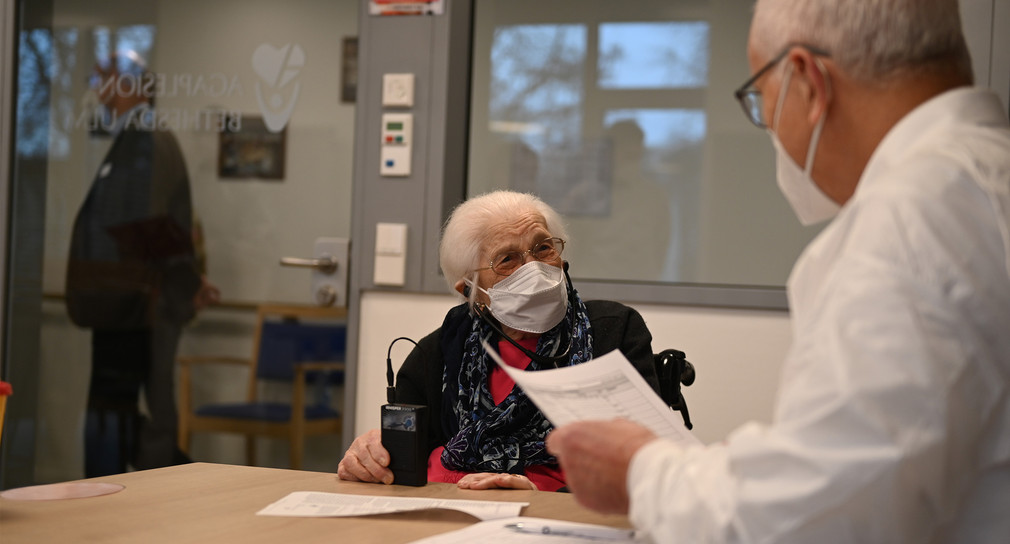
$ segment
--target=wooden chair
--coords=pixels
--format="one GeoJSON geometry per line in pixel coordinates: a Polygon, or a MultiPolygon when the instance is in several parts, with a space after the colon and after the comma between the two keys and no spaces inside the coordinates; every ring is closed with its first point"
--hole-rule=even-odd
{"type": "Polygon", "coordinates": [[[346,309],[300,306],[262,305],[257,309],[257,325],[251,359],[225,356],[196,356],[180,357],[179,447],[188,454],[192,432],[219,432],[245,434],[247,465],[256,465],[255,438],[262,436],[288,439],[291,469],[300,469],[306,435],[339,434],[342,429],[342,417],[326,398],[310,400],[310,394],[343,384],[346,309]],[[192,406],[192,367],[213,364],[240,365],[248,368],[248,395],[243,401],[192,406]],[[268,381],[290,382],[290,402],[266,402],[261,394],[268,381]]]}

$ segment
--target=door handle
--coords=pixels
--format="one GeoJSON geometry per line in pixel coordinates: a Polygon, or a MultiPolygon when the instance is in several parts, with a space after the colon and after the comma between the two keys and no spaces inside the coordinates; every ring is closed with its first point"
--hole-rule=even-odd
{"type": "Polygon", "coordinates": [[[334,274],[337,270],[339,261],[331,256],[327,255],[321,255],[320,257],[308,259],[292,257],[282,257],[279,263],[283,266],[287,266],[317,269],[324,274],[334,274]]]}
{"type": "Polygon", "coordinates": [[[313,243],[312,258],[286,257],[280,257],[280,265],[311,269],[311,282],[309,291],[313,299],[321,306],[346,306],[347,302],[348,282],[348,276],[350,269],[348,262],[350,240],[345,238],[329,237],[317,237],[313,243]]]}

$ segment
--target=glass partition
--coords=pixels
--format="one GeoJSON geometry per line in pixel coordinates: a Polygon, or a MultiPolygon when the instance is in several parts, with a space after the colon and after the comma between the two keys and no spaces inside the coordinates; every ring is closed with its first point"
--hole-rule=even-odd
{"type": "MultiPolygon", "coordinates": [[[[19,14],[11,223],[11,309],[8,327],[8,334],[7,372],[18,381],[17,418],[6,425],[4,487],[84,478],[87,436],[134,436],[136,417],[107,418],[115,410],[140,408],[142,416],[153,421],[157,394],[172,400],[172,363],[175,354],[251,357],[257,306],[266,303],[315,305],[309,270],[279,267],[280,257],[311,257],[317,237],[349,238],[359,0],[136,0],[131,2],[79,0],[18,1],[19,14]],[[118,361],[123,374],[151,372],[155,365],[133,360],[147,357],[168,359],[168,372],[131,403],[109,405],[88,392],[109,382],[94,361],[118,361]],[[205,307],[194,296],[203,280],[220,290],[220,302],[205,307]],[[116,288],[132,285],[128,295],[103,291],[115,278],[116,288]],[[140,347],[124,356],[134,339],[140,347]]],[[[216,397],[243,399],[246,393],[243,373],[213,370],[196,376],[195,401],[216,397]]],[[[245,460],[242,438],[203,438],[198,435],[189,454],[194,460],[239,463],[245,460]]],[[[307,446],[317,469],[330,469],[341,437],[334,435],[324,447],[307,446]]],[[[286,467],[285,444],[261,444],[260,463],[286,467]]],[[[110,442],[102,455],[123,452],[110,442]]]]}

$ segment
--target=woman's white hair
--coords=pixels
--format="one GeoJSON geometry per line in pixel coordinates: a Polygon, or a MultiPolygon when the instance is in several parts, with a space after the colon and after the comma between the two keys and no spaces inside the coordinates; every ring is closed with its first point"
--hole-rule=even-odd
{"type": "Polygon", "coordinates": [[[799,43],[818,47],[829,52],[833,61],[850,76],[865,82],[885,82],[893,77],[935,70],[955,70],[962,77],[973,80],[971,61],[963,34],[957,0],[757,0],[752,31],[752,42],[759,53],[770,59],[790,43],[799,43]]]}
{"type": "Polygon", "coordinates": [[[439,251],[441,270],[451,290],[455,284],[475,269],[484,267],[488,264],[480,262],[483,249],[492,234],[492,227],[511,218],[532,212],[542,216],[551,235],[567,240],[567,232],[560,216],[554,209],[532,194],[501,190],[485,194],[469,199],[456,207],[446,222],[443,231],[439,251]]]}

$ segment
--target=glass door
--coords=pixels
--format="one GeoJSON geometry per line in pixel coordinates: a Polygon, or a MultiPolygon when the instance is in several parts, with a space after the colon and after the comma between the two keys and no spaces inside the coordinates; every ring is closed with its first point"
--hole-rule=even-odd
{"type": "MultiPolygon", "coordinates": [[[[315,304],[308,270],[278,266],[281,256],[311,256],[316,237],[349,238],[359,1],[355,0],[141,0],[126,2],[107,0],[17,1],[15,110],[10,263],[5,379],[15,383],[4,430],[2,488],[88,477],[85,460],[137,454],[120,451],[147,431],[102,415],[131,403],[130,392],[117,390],[117,374],[154,371],[158,358],[173,360],[175,354],[251,355],[256,307],[262,303],[315,304]],[[116,425],[127,438],[110,436],[106,425],[116,425]]],[[[189,455],[196,460],[241,463],[245,458],[240,440],[196,438],[189,455]]],[[[228,373],[198,375],[196,397],[245,392],[244,379],[228,373]]],[[[339,436],[329,443],[308,443],[305,468],[330,469],[339,448],[339,436]]],[[[158,418],[160,397],[175,398],[164,382],[144,391],[139,409],[150,422],[158,418]]],[[[261,462],[286,464],[284,443],[262,445],[261,462]]]]}

